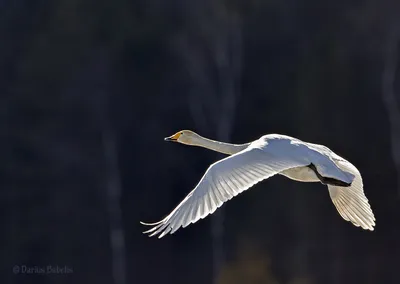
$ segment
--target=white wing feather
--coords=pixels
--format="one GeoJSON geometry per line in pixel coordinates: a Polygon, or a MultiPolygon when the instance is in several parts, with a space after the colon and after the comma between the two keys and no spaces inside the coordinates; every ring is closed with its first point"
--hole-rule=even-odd
{"type": "Polygon", "coordinates": [[[373,231],[375,224],[375,218],[367,198],[364,193],[362,178],[356,167],[346,160],[337,160],[336,163],[342,170],[352,173],[355,177],[350,187],[328,186],[330,196],[336,208],[341,216],[347,221],[349,221],[356,226],[373,231]]]}
{"type": "Polygon", "coordinates": [[[305,166],[309,163],[301,157],[297,157],[283,152],[276,153],[271,145],[259,145],[260,147],[250,147],[238,153],[223,159],[211,165],[195,188],[186,197],[169,215],[162,220],[158,222],[150,224],[141,222],[141,224],[155,226],[144,233],[151,233],[150,237],[159,234],[159,238],[169,233],[173,233],[181,227],[185,227],[192,223],[194,223],[212,213],[224,203],[240,193],[250,188],[255,184],[280,172],[287,169],[301,166],[305,166]]]}

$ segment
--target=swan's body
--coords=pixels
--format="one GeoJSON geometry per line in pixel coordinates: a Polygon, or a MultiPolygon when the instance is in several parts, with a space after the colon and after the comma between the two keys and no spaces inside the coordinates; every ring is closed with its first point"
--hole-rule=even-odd
{"type": "Polygon", "coordinates": [[[304,182],[321,182],[328,185],[329,194],[340,215],[346,220],[363,229],[374,230],[375,218],[367,199],[363,191],[363,185],[360,173],[351,163],[339,156],[325,146],[305,142],[289,136],[274,134],[266,135],[250,143],[237,145],[209,140],[191,131],[183,130],[164,140],[179,142],[184,144],[204,147],[219,152],[231,155],[212,164],[207,170],[197,185],[175,209],[161,221],[151,224],[143,223],[141,224],[155,226],[144,233],[149,233],[153,236],[159,234],[159,239],[168,233],[173,233],[181,227],[194,223],[212,213],[225,202],[263,180],[277,174],[283,175],[294,180],[304,182]]]}

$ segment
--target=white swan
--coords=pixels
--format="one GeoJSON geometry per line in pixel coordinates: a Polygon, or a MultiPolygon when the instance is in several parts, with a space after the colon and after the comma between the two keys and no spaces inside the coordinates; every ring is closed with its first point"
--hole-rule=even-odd
{"type": "Polygon", "coordinates": [[[143,233],[148,233],[152,236],[159,234],[159,239],[169,233],[173,233],[181,227],[185,227],[211,214],[225,202],[259,182],[276,174],[280,174],[297,181],[308,182],[320,182],[327,185],[330,196],[337,210],[342,217],[356,226],[373,231],[375,224],[375,218],[367,199],[363,191],[362,177],[356,167],[324,146],[305,142],[289,136],[274,134],[265,135],[253,142],[239,145],[220,142],[207,139],[189,130],[184,130],[164,139],[168,141],[172,141],[184,144],[203,147],[226,154],[231,155],[212,164],[207,170],[197,185],[172,212],[161,221],[154,223],[140,223],[154,227],[143,233]]]}

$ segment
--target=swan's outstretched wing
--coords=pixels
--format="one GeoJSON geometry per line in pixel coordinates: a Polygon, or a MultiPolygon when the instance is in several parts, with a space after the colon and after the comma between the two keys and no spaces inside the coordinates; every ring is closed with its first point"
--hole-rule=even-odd
{"type": "Polygon", "coordinates": [[[356,167],[347,161],[343,160],[339,160],[335,163],[343,170],[352,173],[355,177],[350,187],[328,186],[330,196],[336,208],[341,216],[347,221],[349,221],[356,226],[373,231],[375,224],[375,218],[367,199],[363,191],[363,185],[362,178],[356,167]]]}
{"type": "Polygon", "coordinates": [[[141,224],[155,226],[144,233],[151,233],[150,237],[160,233],[159,239],[168,233],[173,233],[181,227],[185,227],[202,219],[211,214],[225,202],[259,182],[289,168],[304,166],[308,163],[302,157],[298,157],[282,152],[277,153],[272,145],[267,145],[260,148],[256,147],[250,147],[236,154],[221,160],[211,165],[193,191],[190,192],[186,197],[169,215],[159,222],[150,224],[141,222],[141,224]]]}

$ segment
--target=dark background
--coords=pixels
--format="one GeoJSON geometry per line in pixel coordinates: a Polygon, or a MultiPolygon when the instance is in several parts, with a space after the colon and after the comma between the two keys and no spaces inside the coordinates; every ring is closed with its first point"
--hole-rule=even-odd
{"type": "Polygon", "coordinates": [[[400,2],[387,0],[328,1],[312,0],[197,0],[112,0],[2,0],[0,4],[0,157],[1,283],[133,283],[294,284],[399,283],[400,247],[399,173],[400,167],[400,2]],[[356,165],[363,175],[365,191],[377,219],[376,231],[364,231],[343,220],[336,211],[323,184],[298,183],[279,176],[265,181],[227,203],[211,216],[160,240],[141,234],[145,228],[138,221],[157,221],[171,211],[196,184],[210,164],[223,156],[205,149],[166,143],[162,139],[182,129],[191,129],[208,138],[237,143],[249,142],[269,133],[285,134],[310,142],[326,145],[356,165]],[[39,272],[48,266],[65,268],[57,273],[39,272]],[[31,272],[13,273],[13,266],[32,268],[31,272]]]}

